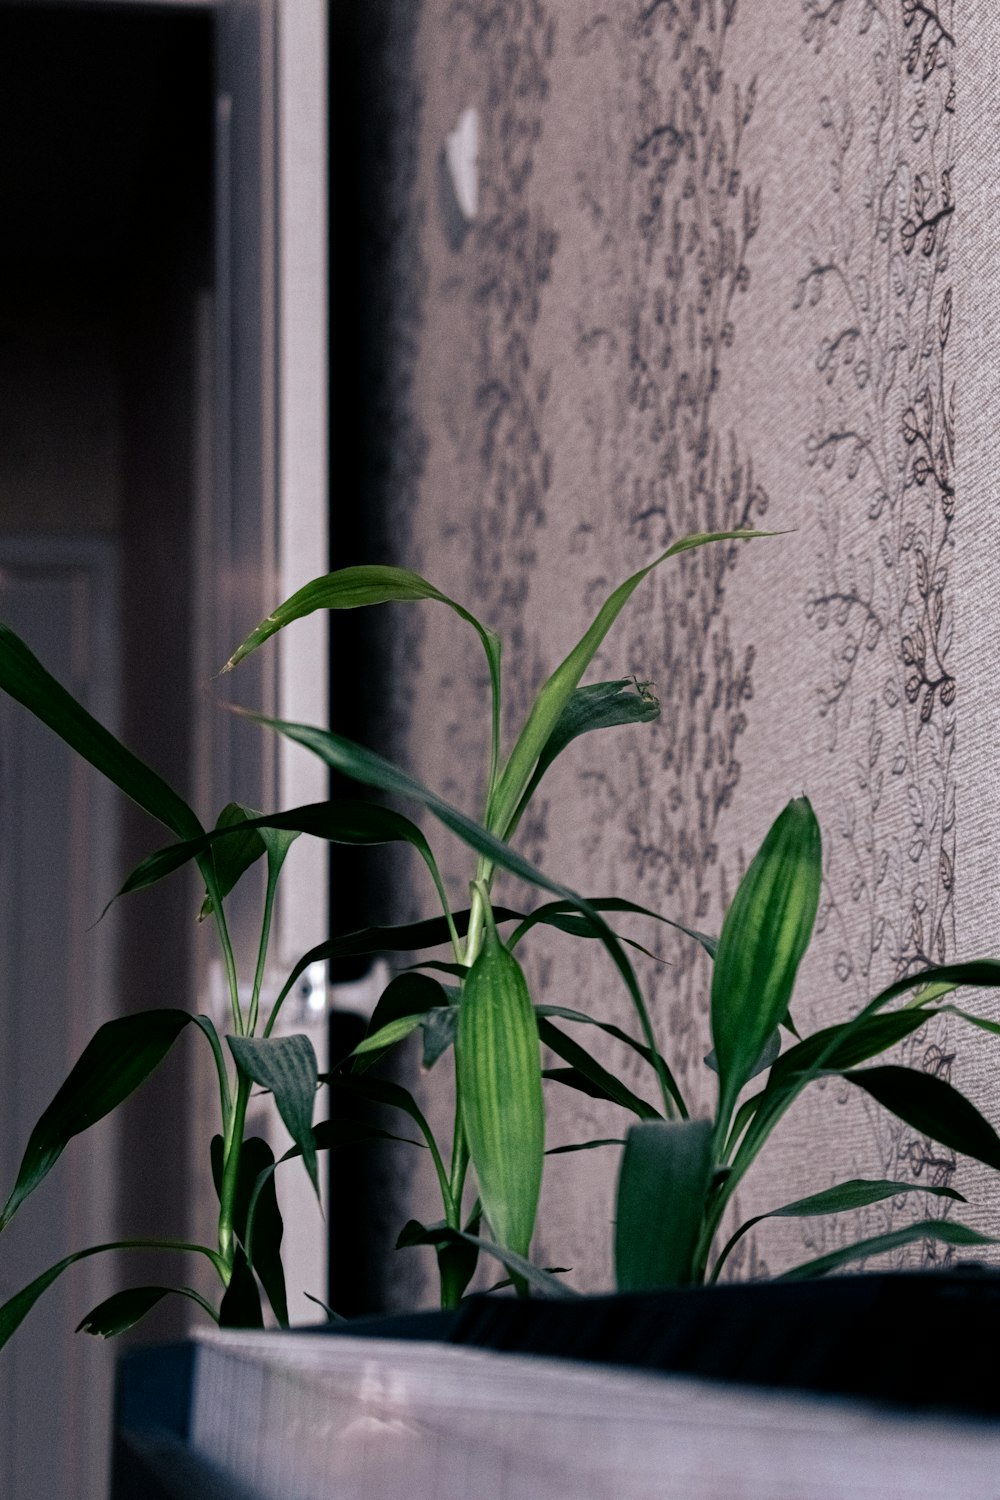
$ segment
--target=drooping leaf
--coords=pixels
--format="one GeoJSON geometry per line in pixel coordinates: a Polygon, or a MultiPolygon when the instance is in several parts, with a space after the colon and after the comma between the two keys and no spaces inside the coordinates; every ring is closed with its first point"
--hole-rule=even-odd
{"type": "Polygon", "coordinates": [[[417,1220],[408,1220],[396,1239],[396,1248],[430,1246],[434,1248],[437,1256],[442,1294],[442,1306],[455,1306],[464,1294],[477,1268],[479,1249],[473,1238],[479,1234],[482,1207],[477,1202],[467,1222],[465,1235],[453,1233],[443,1221],[426,1227],[417,1220]]]}
{"type": "Polygon", "coordinates": [[[398,1109],[409,1116],[417,1125],[431,1154],[443,1199],[446,1204],[451,1202],[450,1187],[438,1146],[431,1127],[410,1092],[393,1081],[365,1075],[343,1074],[333,1075],[327,1074],[322,1079],[332,1091],[347,1093],[370,1102],[398,1109]]]}
{"type": "Polygon", "coordinates": [[[277,632],[291,623],[321,609],[342,610],[366,607],[391,602],[411,602],[427,600],[444,603],[477,631],[487,648],[487,655],[499,649],[496,639],[473,615],[415,572],[400,567],[377,565],[361,565],[344,568],[311,581],[296,592],[256,627],[234,652],[222,670],[228,672],[277,632]]]}
{"type": "Polygon", "coordinates": [[[51,1169],[71,1138],[94,1124],[122,1103],[155,1069],[170,1050],[182,1030],[196,1018],[178,1009],[157,1009],[109,1021],[98,1029],[31,1133],[14,1186],[0,1215],[0,1229],[9,1223],[15,1212],[51,1169]]]}
{"type": "Polygon", "coordinates": [[[913,1129],[949,1148],[1000,1170],[1000,1137],[979,1111],[956,1089],[944,1080],[911,1068],[885,1065],[845,1072],[843,1076],[863,1090],[913,1129]]]}
{"type": "Polygon", "coordinates": [[[518,961],[500,940],[487,905],[487,927],[482,948],[471,968],[463,988],[455,1040],[456,1074],[464,1133],[476,1173],[483,1210],[497,1242],[520,1255],[528,1256],[541,1188],[544,1150],[544,1120],[539,1033],[527,984],[518,961]]]}
{"type": "Polygon", "coordinates": [[[227,1037],[228,1044],[238,1065],[249,1078],[272,1093],[278,1111],[295,1144],[300,1147],[305,1165],[318,1197],[319,1191],[315,1141],[311,1125],[318,1079],[318,1068],[312,1043],[304,1034],[278,1037],[227,1037]]]}
{"type": "Polygon", "coordinates": [[[121,790],[126,795],[180,838],[194,838],[203,830],[193,811],[165,780],[147,766],[79,704],[74,697],[51,676],[21,639],[5,625],[0,624],[0,688],[25,706],[35,716],[55,732],[65,743],[121,790]]]}
{"type": "Polygon", "coordinates": [[[644,1122],[629,1129],[619,1171],[615,1235],[616,1286],[623,1291],[687,1285],[694,1277],[694,1259],[712,1176],[712,1123],[705,1120],[644,1122]]]}
{"type": "MultiPolygon", "coordinates": [[[[303,833],[333,843],[354,847],[375,847],[400,841],[411,845],[425,862],[445,910],[447,905],[438,867],[425,835],[411,820],[389,808],[351,798],[340,798],[268,814],[256,814],[233,803],[224,810],[215,828],[152,853],[133,870],[118,891],[116,899],[152,885],[194,860],[203,865],[210,856],[224,877],[232,875],[232,885],[265,850],[281,862],[288,845],[280,841],[303,833]]],[[[451,938],[446,919],[442,919],[443,943],[451,938]]],[[[211,896],[202,907],[203,916],[212,910],[211,896]]]]}
{"type": "Polygon", "coordinates": [[[606,600],[584,635],[538,691],[527,720],[500,776],[491,803],[488,822],[491,829],[503,835],[508,833],[513,817],[536,766],[582,677],[611,627],[638,586],[656,568],[670,557],[713,541],[746,540],[769,533],[744,531],[698,534],[682,538],[647,565],[620,584],[606,600]]]}
{"type": "MultiPolygon", "coordinates": [[[[584,898],[549,878],[497,837],[389,761],[339,735],[312,726],[275,720],[257,714],[249,716],[314,752],[329,765],[354,780],[394,794],[412,798],[425,807],[489,863],[513,873],[575,907],[592,921],[605,947],[628,989],[648,1046],[657,1057],[654,1032],[647,1007],[627,955],[610,928],[597,911],[584,898]]],[[[665,1109],[670,1112],[680,1092],[662,1058],[656,1069],[665,1109]]],[[[312,953],[322,957],[322,945],[312,953]]],[[[300,973],[304,959],[295,967],[300,973]]]]}
{"type": "MultiPolygon", "coordinates": [[[[440,946],[450,941],[450,930],[444,917],[393,926],[372,926],[335,936],[309,950],[295,964],[283,986],[277,1003],[284,999],[304,972],[314,963],[381,953],[407,953],[440,946]]],[[[467,934],[470,912],[467,908],[453,914],[455,928],[460,938],[467,934]]],[[[520,920],[522,914],[494,907],[494,918],[498,926],[507,921],[520,920]]]]}
{"type": "Polygon", "coordinates": [[[981,1246],[996,1244],[996,1239],[951,1220],[927,1220],[876,1236],[836,1250],[795,1267],[779,1276],[777,1280],[797,1280],[823,1276],[852,1262],[888,1252],[927,1239],[958,1247],[981,1246]]]}
{"type": "Polygon", "coordinates": [[[619,1079],[602,1065],[584,1048],[543,1017],[538,1020],[538,1031],[542,1042],[570,1065],[569,1072],[578,1076],[565,1076],[566,1070],[545,1069],[545,1076],[587,1093],[592,1097],[607,1099],[629,1110],[643,1120],[655,1120],[661,1118],[655,1108],[636,1095],[619,1079]]]}
{"type": "MultiPolygon", "coordinates": [[[[574,935],[600,939],[601,932],[570,904],[564,901],[545,903],[524,918],[509,939],[509,946],[513,949],[532,928],[539,924],[550,925],[574,935]]],[[[599,913],[612,912],[630,913],[651,918],[680,932],[696,941],[714,961],[718,945],[718,939],[674,921],[653,910],[623,898],[586,898],[590,907],[599,913]]]]}
{"type": "Polygon", "coordinates": [[[625,1138],[600,1138],[577,1143],[572,1143],[557,1147],[548,1148],[545,1152],[547,1156],[573,1153],[601,1148],[608,1146],[625,1146],[625,1138]]]}
{"type": "Polygon", "coordinates": [[[556,1277],[511,1250],[469,1232],[449,1228],[443,1223],[426,1228],[416,1221],[409,1221],[397,1241],[397,1247],[428,1243],[437,1245],[464,1241],[503,1263],[513,1275],[543,1295],[559,1298],[575,1297],[579,1294],[556,1277]],[[433,1236],[433,1239],[423,1239],[422,1235],[433,1236]]]}
{"type": "Polygon", "coordinates": [[[855,1179],[794,1201],[779,1208],[754,1216],[740,1225],[718,1257],[713,1271],[712,1280],[716,1280],[728,1256],[742,1237],[759,1223],[769,1218],[786,1217],[810,1217],[855,1210],[878,1202],[912,1193],[923,1193],[960,1202],[966,1201],[962,1195],[952,1188],[922,1183],[855,1179]]]}
{"type": "Polygon", "coordinates": [[[105,1299],[81,1320],[76,1330],[107,1338],[116,1336],[132,1328],[168,1295],[180,1295],[194,1302],[204,1310],[214,1322],[218,1323],[218,1314],[206,1298],[190,1287],[140,1286],[123,1290],[105,1299]]]}
{"type": "Polygon", "coordinates": [[[224,1271],[224,1264],[217,1252],[197,1244],[164,1240],[141,1239],[111,1242],[89,1247],[66,1256],[47,1269],[0,1307],[0,1350],[6,1344],[40,1297],[71,1265],[97,1254],[129,1249],[173,1250],[200,1254],[207,1257],[221,1276],[224,1271]]]}
{"type": "Polygon", "coordinates": [[[219,1326],[225,1328],[256,1329],[263,1328],[263,1318],[258,1285],[241,1247],[236,1248],[231,1277],[221,1302],[219,1310],[219,1326]]]}
{"type": "Polygon", "coordinates": [[[818,824],[807,798],[793,799],[775,821],[738,887],[723,923],[711,984],[711,1028],[719,1075],[719,1119],[728,1122],[738,1095],[756,1065],[767,1042],[787,1014],[798,967],[810,939],[818,904],[821,879],[821,844],[818,824]]]}

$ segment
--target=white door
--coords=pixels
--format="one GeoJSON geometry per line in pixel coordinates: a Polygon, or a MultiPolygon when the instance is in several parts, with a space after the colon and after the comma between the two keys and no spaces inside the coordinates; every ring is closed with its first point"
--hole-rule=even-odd
{"type": "MultiPolygon", "coordinates": [[[[94,929],[96,893],[115,889],[117,797],[46,729],[4,695],[0,695],[0,980],[0,1090],[4,1127],[0,1135],[0,1182],[10,1187],[32,1127],[97,1026],[112,1016],[112,918],[94,929]]],[[[8,1500],[100,1500],[105,1495],[114,1350],[101,1341],[72,1332],[81,1315],[108,1295],[116,1282],[111,1257],[97,1257],[73,1268],[42,1298],[0,1357],[0,1476],[8,1500]]],[[[0,617],[31,642],[48,667],[112,728],[116,719],[116,578],[110,544],[0,540],[0,617]]],[[[85,1150],[67,1152],[40,1191],[26,1203],[0,1242],[0,1300],[4,1301],[62,1256],[111,1237],[116,1123],[112,1116],[93,1129],[85,1150]]]]}

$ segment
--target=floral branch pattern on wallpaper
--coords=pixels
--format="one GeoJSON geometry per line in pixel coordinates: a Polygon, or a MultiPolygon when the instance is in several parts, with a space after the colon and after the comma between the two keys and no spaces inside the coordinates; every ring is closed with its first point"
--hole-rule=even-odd
{"type": "MultiPolygon", "coordinates": [[[[815,418],[804,443],[818,507],[820,543],[816,579],[806,598],[806,615],[827,641],[827,668],[818,687],[818,706],[838,767],[852,766],[832,834],[820,922],[829,928],[833,974],[861,998],[878,978],[895,978],[952,956],[954,943],[956,682],[950,665],[953,619],[949,576],[956,502],[954,478],[954,387],[947,362],[952,313],[949,231],[955,208],[952,180],[955,92],[951,4],[901,0],[802,0],[802,37],[830,68],[836,27],[857,23],[844,90],[821,97],[817,118],[828,172],[827,199],[813,220],[811,253],[797,283],[793,304],[817,327],[815,418]]],[[[872,1117],[885,1169],[944,1184],[955,1167],[953,1157],[872,1117]]],[[[908,1043],[911,1060],[946,1077],[952,1059],[937,1035],[908,1043]]]]}
{"type": "MultiPolygon", "coordinates": [[[[581,272],[579,359],[595,391],[584,404],[594,468],[615,518],[627,517],[629,558],[649,555],[686,531],[736,527],[762,518],[768,503],[745,447],[719,416],[728,353],[736,340],[740,306],[751,283],[751,249],[762,219],[762,186],[744,179],[742,156],[756,106],[756,81],[735,82],[726,70],[738,4],[659,2],[636,6],[629,20],[598,15],[577,30],[573,41],[581,66],[590,69],[597,48],[616,51],[607,100],[595,102],[591,138],[578,178],[579,204],[593,231],[581,272]],[[628,160],[622,164],[621,130],[631,132],[628,160]],[[604,368],[611,370],[612,395],[600,394],[604,368]]],[[[740,779],[739,745],[753,692],[754,647],[731,639],[725,599],[739,549],[718,548],[710,555],[684,557],[668,583],[651,582],[649,605],[629,619],[629,659],[654,675],[665,710],[653,733],[656,756],[625,746],[612,774],[593,771],[583,784],[595,846],[605,825],[628,828],[629,842],[615,849],[616,860],[639,872],[651,905],[695,926],[719,918],[739,871],[725,869],[718,843],[719,823],[740,779]]],[[[707,975],[694,952],[679,945],[670,966],[646,977],[680,1076],[710,1086],[698,1044],[707,1004],[707,975]]]]}

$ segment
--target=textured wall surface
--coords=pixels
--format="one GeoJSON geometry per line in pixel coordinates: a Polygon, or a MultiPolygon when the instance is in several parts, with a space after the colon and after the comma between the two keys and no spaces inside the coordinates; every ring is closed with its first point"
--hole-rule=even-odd
{"type": "MultiPolygon", "coordinates": [[[[532,693],[618,581],[685,532],[751,523],[791,532],[778,539],[704,550],[667,565],[645,584],[601,650],[592,675],[651,678],[664,704],[661,722],[580,742],[552,772],[520,843],[543,868],[594,895],[627,895],[691,925],[715,929],[740,873],[788,796],[809,794],[824,830],[824,886],[817,932],[794,1005],[805,1028],[854,1013],[877,986],[928,962],[995,951],[993,733],[992,351],[997,312],[995,187],[997,17],[988,5],[931,0],[424,0],[405,42],[411,109],[397,124],[393,160],[410,164],[397,189],[395,325],[407,333],[394,398],[420,477],[384,535],[381,554],[419,567],[499,629],[506,643],[508,735],[521,723],[532,693]],[[480,111],[479,214],[464,230],[449,199],[441,160],[445,137],[467,106],[480,111]]],[[[754,1211],[856,1174],[951,1184],[973,1196],[968,1222],[998,1222],[996,1184],[861,1100],[847,1084],[813,1087],[747,1183],[739,1208],[754,1211]]],[[[476,641],[430,610],[397,642],[412,694],[406,756],[425,779],[474,812],[481,796],[486,695],[476,641]]],[[[575,1268],[579,1286],[609,1283],[614,1150],[549,1161],[537,1258],[575,1268]]],[[[653,942],[670,966],[645,963],[641,975],[672,1065],[693,1097],[708,1105],[707,959],[662,933],[653,942]]],[[[603,957],[555,939],[535,945],[530,974],[547,999],[628,1020],[627,997],[603,957]]],[[[902,1060],[966,1087],[994,1121],[1000,1116],[993,1042],[954,1019],[906,1043],[902,1060]]],[[[736,1270],[783,1266],[857,1236],[942,1211],[908,1199],[834,1222],[761,1233],[736,1270]]],[[[620,1132],[611,1109],[554,1089],[549,1104],[552,1143],[620,1132]]],[[[461,892],[469,860],[453,849],[447,871],[461,892]]]]}

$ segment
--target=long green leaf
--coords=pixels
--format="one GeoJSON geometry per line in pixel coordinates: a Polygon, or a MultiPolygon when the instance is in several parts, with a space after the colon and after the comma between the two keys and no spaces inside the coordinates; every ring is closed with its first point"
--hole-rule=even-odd
{"type": "Polygon", "coordinates": [[[1000,1137],[979,1111],[956,1089],[944,1080],[911,1068],[885,1065],[845,1072],[843,1076],[868,1094],[912,1128],[949,1148],[1000,1170],[1000,1137]]]}
{"type": "Polygon", "coordinates": [[[420,1026],[429,1012],[448,1003],[448,997],[441,983],[425,975],[411,971],[397,975],[384,990],[372,1014],[365,1039],[353,1050],[354,1072],[362,1071],[373,1064],[388,1049],[420,1026]]]}
{"type": "Polygon", "coordinates": [[[50,1267],[0,1307],[0,1349],[6,1344],[40,1297],[70,1266],[95,1254],[131,1249],[173,1250],[200,1254],[209,1259],[221,1277],[225,1276],[226,1268],[220,1256],[209,1248],[197,1244],[155,1239],[139,1239],[105,1243],[72,1253],[50,1267]]]}
{"type": "Polygon", "coordinates": [[[779,1208],[754,1216],[739,1226],[720,1254],[713,1269],[712,1280],[716,1281],[726,1260],[741,1238],[758,1224],[770,1218],[787,1217],[810,1217],[855,1210],[882,1201],[917,1192],[961,1202],[966,1201],[960,1193],[949,1187],[918,1183],[907,1183],[889,1180],[872,1180],[855,1179],[794,1201],[779,1208]]]}
{"type": "Polygon", "coordinates": [[[226,1039],[238,1065],[249,1078],[272,1093],[279,1113],[295,1144],[301,1148],[305,1165],[318,1197],[319,1191],[317,1160],[312,1121],[318,1078],[317,1062],[311,1041],[304,1034],[265,1038],[239,1037],[230,1036],[226,1039]]]}
{"type": "Polygon", "coordinates": [[[694,1277],[693,1261],[712,1175],[712,1123],[703,1119],[672,1122],[645,1122],[630,1128],[619,1171],[615,1236],[615,1263],[618,1289],[624,1291],[687,1285],[694,1277]]]}
{"type": "Polygon", "coordinates": [[[996,1245],[997,1239],[950,1220],[927,1220],[846,1246],[795,1267],[779,1276],[777,1280],[786,1281],[820,1277],[855,1261],[891,1251],[928,1238],[957,1247],[996,1245]]]}
{"type": "Polygon", "coordinates": [[[859,1025],[847,1022],[825,1028],[809,1036],[776,1059],[770,1071],[768,1088],[774,1090],[785,1087],[796,1075],[808,1070],[821,1058],[824,1071],[844,1071],[881,1054],[927,1024],[933,1013],[918,1008],[899,1011],[872,1015],[859,1025]]]}
{"type": "Polygon", "coordinates": [[[719,1121],[726,1129],[738,1094],[747,1081],[772,1034],[787,1015],[797,970],[811,935],[817,909],[822,875],[820,829],[807,798],[792,800],[775,821],[736,892],[724,920],[712,976],[711,997],[711,1028],[719,1075],[719,1121]]]}
{"type": "Polygon", "coordinates": [[[452,1229],[443,1224],[426,1227],[415,1221],[410,1221],[401,1233],[396,1245],[401,1248],[413,1245],[430,1244],[437,1246],[466,1243],[491,1256],[505,1265],[512,1275],[544,1295],[560,1299],[573,1298],[579,1295],[550,1272],[544,1270],[508,1248],[466,1231],[452,1229]]]}
{"type": "Polygon", "coordinates": [[[544,1156],[544,1108],[538,1028],[524,975],[515,957],[503,944],[489,919],[483,947],[473,964],[463,987],[455,1041],[456,1077],[464,1132],[479,1185],[479,1195],[495,1240],[520,1256],[528,1256],[538,1207],[544,1156]]]}
{"type": "Polygon", "coordinates": [[[375,1078],[369,1075],[347,1075],[325,1075],[323,1079],[331,1090],[351,1094],[357,1098],[398,1109],[409,1116],[417,1125],[431,1154],[442,1195],[442,1200],[448,1209],[452,1208],[452,1197],[447,1175],[433,1131],[412,1095],[406,1089],[390,1080],[375,1078]]]}
{"type": "MultiPolygon", "coordinates": [[[[492,865],[499,866],[574,906],[591,920],[626,985],[651,1052],[656,1053],[655,1035],[647,1008],[633,970],[624,949],[598,912],[581,896],[548,877],[501,840],[392,763],[344,737],[318,728],[253,715],[249,716],[311,750],[333,768],[359,782],[412,799],[428,808],[440,821],[492,865]]],[[[677,1086],[665,1064],[656,1069],[666,1111],[672,1111],[671,1099],[679,1097],[677,1086]]]]}
{"type": "Polygon", "coordinates": [[[147,766],[80,705],[73,696],[52,677],[20,638],[0,623],[0,687],[55,732],[71,748],[153,817],[182,839],[197,837],[202,826],[193,811],[165,780],[147,766]]]}
{"type": "Polygon", "coordinates": [[[167,1296],[178,1295],[188,1298],[202,1308],[214,1322],[218,1323],[218,1314],[205,1297],[190,1287],[142,1286],[122,1290],[105,1299],[81,1320],[76,1330],[105,1338],[114,1337],[134,1327],[167,1296]]]}
{"type": "MultiPolygon", "coordinates": [[[[540,1040],[566,1062],[589,1086],[584,1091],[595,1097],[607,1099],[629,1110],[643,1120],[655,1120],[661,1118],[657,1110],[635,1094],[615,1075],[601,1065],[586,1049],[555,1026],[541,1014],[540,1008],[538,1026],[540,1040]]],[[[580,1087],[580,1083],[554,1070],[546,1070],[545,1075],[573,1087],[580,1087]]]]}
{"type": "Polygon", "coordinates": [[[773,534],[752,531],[697,534],[680,539],[650,563],[620,584],[606,600],[592,623],[578,643],[542,686],[535,699],[526,722],[499,779],[490,805],[488,821],[491,830],[506,835],[536,766],[582,677],[611,627],[639,584],[664,561],[680,553],[714,541],[745,540],[773,534]]]}
{"type": "Polygon", "coordinates": [[[109,1021],[98,1029],[31,1133],[14,1186],[0,1214],[0,1230],[7,1225],[21,1205],[52,1168],[71,1138],[90,1127],[122,1103],[155,1069],[170,1050],[182,1030],[196,1018],[185,1011],[161,1008],[109,1021]]]}

